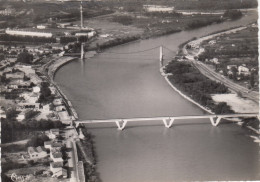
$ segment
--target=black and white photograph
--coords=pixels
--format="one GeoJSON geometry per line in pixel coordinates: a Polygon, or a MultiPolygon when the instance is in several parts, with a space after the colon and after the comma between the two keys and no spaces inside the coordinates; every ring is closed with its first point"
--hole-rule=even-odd
{"type": "Polygon", "coordinates": [[[260,164],[259,57],[258,0],[0,0],[0,77],[1,165],[1,182],[167,182],[260,181],[260,164]]]}

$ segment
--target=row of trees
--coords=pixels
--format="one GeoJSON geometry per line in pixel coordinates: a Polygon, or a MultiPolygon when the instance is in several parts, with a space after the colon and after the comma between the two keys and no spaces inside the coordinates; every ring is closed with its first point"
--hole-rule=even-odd
{"type": "Polygon", "coordinates": [[[175,85],[182,91],[189,95],[192,99],[205,106],[209,108],[214,112],[217,114],[230,113],[234,113],[226,103],[223,103],[215,104],[211,97],[211,94],[217,94],[228,93],[228,88],[224,85],[220,83],[218,83],[209,79],[200,73],[196,68],[192,67],[190,63],[184,62],[173,61],[166,67],[165,72],[167,73],[171,73],[172,75],[173,76],[169,76],[170,81],[175,85]]]}
{"type": "Polygon", "coordinates": [[[232,19],[233,20],[237,19],[241,17],[242,17],[242,12],[239,10],[227,10],[227,12],[226,10],[223,16],[223,17],[232,19]]]}
{"type": "Polygon", "coordinates": [[[158,17],[162,18],[173,17],[178,17],[182,16],[182,13],[172,12],[146,12],[145,15],[147,16],[158,17]]]}
{"type": "Polygon", "coordinates": [[[110,40],[102,44],[98,44],[97,46],[99,49],[103,49],[114,46],[119,45],[130,42],[136,40],[137,40],[141,37],[139,36],[128,36],[130,37],[117,38],[113,40],[110,40]]]}
{"type": "Polygon", "coordinates": [[[208,18],[194,20],[190,20],[187,25],[186,28],[187,29],[189,30],[199,28],[205,26],[210,25],[214,23],[220,23],[224,21],[219,17],[215,17],[217,18],[207,19],[208,18]]]}

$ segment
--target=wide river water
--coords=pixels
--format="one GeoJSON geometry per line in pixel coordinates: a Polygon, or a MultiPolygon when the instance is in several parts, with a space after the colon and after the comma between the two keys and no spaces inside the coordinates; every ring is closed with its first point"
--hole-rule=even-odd
{"type": "MultiPolygon", "coordinates": [[[[208,119],[175,121],[172,128],[166,129],[161,121],[155,121],[148,124],[137,122],[128,124],[124,131],[118,131],[114,124],[102,124],[89,126],[90,130],[95,137],[95,148],[97,155],[97,170],[100,174],[101,180],[105,182],[163,182],[200,180],[198,181],[219,180],[260,180],[259,147],[249,136],[250,132],[234,124],[221,124],[217,127],[213,127],[208,119]]],[[[160,74],[159,69],[159,48],[153,49],[152,48],[163,45],[171,50],[165,50],[165,58],[170,59],[178,49],[178,45],[194,37],[199,37],[217,31],[240,25],[245,25],[257,20],[257,11],[252,11],[239,20],[221,23],[190,31],[186,31],[166,36],[139,41],[111,48],[96,56],[83,62],[79,60],[70,63],[64,66],[57,72],[55,80],[75,107],[80,119],[102,119],[186,115],[201,115],[206,113],[195,105],[186,100],[171,88],[160,74]],[[152,50],[140,53],[128,54],[130,52],[137,52],[147,49],[152,50]]]]}

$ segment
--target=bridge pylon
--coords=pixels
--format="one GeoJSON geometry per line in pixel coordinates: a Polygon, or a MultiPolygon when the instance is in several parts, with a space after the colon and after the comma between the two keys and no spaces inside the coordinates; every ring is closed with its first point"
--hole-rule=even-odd
{"type": "Polygon", "coordinates": [[[160,66],[161,68],[163,65],[163,46],[160,46],[160,55],[159,53],[160,66]]]}
{"type": "Polygon", "coordinates": [[[84,47],[84,43],[81,43],[81,59],[83,60],[85,56],[84,47]]]}
{"type": "Polygon", "coordinates": [[[164,124],[166,128],[170,128],[172,125],[175,119],[176,118],[169,118],[170,122],[169,120],[169,124],[167,121],[168,119],[162,119],[164,124]]]}
{"type": "Polygon", "coordinates": [[[123,130],[125,127],[127,123],[127,120],[118,120],[120,121],[115,121],[116,124],[118,128],[118,130],[123,130]],[[122,122],[122,126],[121,123],[120,122],[122,122]]]}
{"type": "Polygon", "coordinates": [[[222,118],[223,117],[217,117],[215,121],[214,118],[215,117],[210,117],[211,124],[214,126],[217,126],[220,122],[222,118]]]}

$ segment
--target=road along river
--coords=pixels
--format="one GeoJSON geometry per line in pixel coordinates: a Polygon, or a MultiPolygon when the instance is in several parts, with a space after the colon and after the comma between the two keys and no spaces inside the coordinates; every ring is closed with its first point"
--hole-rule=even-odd
{"type": "MultiPolygon", "coordinates": [[[[249,132],[234,124],[223,124],[214,128],[207,119],[176,121],[172,128],[166,129],[161,122],[152,122],[153,126],[138,122],[129,124],[123,132],[116,130],[115,124],[104,124],[88,126],[93,134],[98,158],[97,168],[101,178],[104,182],[146,182],[183,181],[198,180],[202,181],[215,180],[260,180],[259,147],[249,136],[249,132]]],[[[108,49],[104,52],[84,62],[78,60],[65,65],[57,72],[55,80],[73,104],[78,113],[80,119],[104,119],[159,116],[196,115],[206,114],[205,112],[182,97],[169,86],[159,71],[159,48],[153,48],[163,45],[174,51],[178,51],[178,45],[194,37],[200,37],[207,34],[232,27],[248,24],[257,20],[257,11],[252,11],[239,20],[221,23],[190,31],[186,31],[166,36],[136,42],[108,49]],[[152,50],[140,53],[144,49],[153,49],[152,50]],[[130,52],[139,52],[139,53],[127,54],[130,52]]],[[[170,59],[175,53],[165,49],[165,58],[170,59]]]]}

